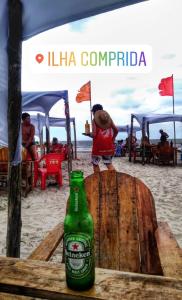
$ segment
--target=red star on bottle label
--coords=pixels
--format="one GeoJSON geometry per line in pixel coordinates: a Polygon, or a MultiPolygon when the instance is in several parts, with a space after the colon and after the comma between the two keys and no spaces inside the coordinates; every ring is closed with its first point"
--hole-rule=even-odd
{"type": "Polygon", "coordinates": [[[79,245],[75,243],[75,244],[72,245],[73,250],[78,250],[79,245]]]}

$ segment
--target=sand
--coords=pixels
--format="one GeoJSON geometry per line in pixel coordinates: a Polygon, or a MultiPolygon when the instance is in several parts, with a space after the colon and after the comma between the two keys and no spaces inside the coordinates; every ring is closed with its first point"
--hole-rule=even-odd
{"type": "MultiPolygon", "coordinates": [[[[182,164],[175,167],[169,166],[164,166],[148,165],[143,166],[139,163],[129,163],[127,158],[114,158],[113,163],[117,170],[137,177],[143,181],[150,189],[154,197],[157,215],[158,220],[167,221],[171,228],[181,248],[182,246],[182,186],[181,182],[182,176],[182,164]]],[[[59,222],[64,220],[65,210],[69,192],[67,169],[67,163],[63,162],[63,186],[60,190],[57,186],[49,186],[45,191],[41,191],[39,186],[29,193],[27,198],[22,198],[22,224],[21,247],[21,258],[27,258],[30,254],[50,230],[59,222]]],[[[0,255],[5,256],[6,252],[7,215],[7,196],[5,195],[0,196],[0,255]]],[[[90,162],[90,153],[79,153],[78,156],[80,160],[73,161],[73,169],[80,169],[84,171],[85,177],[92,173],[92,166],[90,162]]],[[[52,261],[60,261],[61,251],[61,246],[60,244],[53,257],[52,261]]],[[[104,170],[105,166],[101,164],[101,169],[104,170]]]]}

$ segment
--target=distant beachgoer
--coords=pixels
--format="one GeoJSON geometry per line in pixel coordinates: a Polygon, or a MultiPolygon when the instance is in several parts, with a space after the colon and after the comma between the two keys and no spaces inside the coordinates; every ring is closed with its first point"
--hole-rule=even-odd
{"type": "Polygon", "coordinates": [[[116,143],[115,154],[116,157],[121,157],[123,153],[122,154],[123,150],[123,140],[118,140],[117,145],[116,143]]]}
{"type": "Polygon", "coordinates": [[[144,146],[146,148],[151,148],[151,146],[148,136],[145,135],[141,140],[141,145],[139,146],[143,147],[144,146]]]}
{"type": "Polygon", "coordinates": [[[31,124],[30,115],[27,113],[23,113],[22,116],[22,146],[26,148],[27,151],[32,159],[32,160],[36,160],[37,158],[36,150],[35,145],[34,137],[35,133],[35,128],[33,124],[31,124]]]}
{"type": "Polygon", "coordinates": [[[146,136],[142,137],[140,146],[142,150],[141,154],[141,156],[144,150],[144,155],[146,158],[146,162],[148,162],[149,163],[153,156],[152,152],[151,148],[152,150],[152,145],[150,143],[148,136],[144,135],[146,136]]]}
{"type": "Polygon", "coordinates": [[[114,144],[115,137],[116,137],[118,133],[118,129],[116,127],[109,114],[105,111],[103,109],[102,105],[98,104],[95,104],[92,109],[92,114],[93,112],[94,118],[92,124],[92,132],[91,136],[93,137],[92,156],[92,161],[94,173],[96,173],[100,172],[99,163],[102,157],[103,162],[109,170],[115,170],[114,166],[112,164],[112,158],[114,154],[115,149],[114,144]]]}
{"type": "Polygon", "coordinates": [[[161,129],[159,131],[161,135],[160,138],[161,144],[165,144],[165,141],[166,143],[168,136],[169,138],[169,135],[161,129]]]}
{"type": "Polygon", "coordinates": [[[129,152],[130,144],[130,139],[131,141],[131,150],[132,152],[135,151],[136,147],[138,144],[137,145],[137,140],[136,136],[132,135],[132,139],[131,137],[131,133],[126,139],[125,148],[127,152],[129,152]]]}
{"type": "Polygon", "coordinates": [[[59,143],[57,138],[55,137],[53,137],[52,142],[50,148],[50,152],[57,153],[58,153],[62,152],[63,145],[60,143],[59,143]]]}

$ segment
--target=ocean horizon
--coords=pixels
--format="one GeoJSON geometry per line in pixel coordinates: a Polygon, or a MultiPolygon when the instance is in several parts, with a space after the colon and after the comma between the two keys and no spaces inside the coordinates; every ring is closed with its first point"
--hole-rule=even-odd
{"type": "MultiPolygon", "coordinates": [[[[80,152],[90,152],[92,148],[92,140],[78,140],[77,143],[77,151],[80,152]]],[[[181,146],[182,143],[182,139],[176,139],[176,145],[177,147],[181,146]]],[[[153,144],[158,144],[160,140],[158,139],[152,139],[149,141],[153,144]]],[[[141,139],[139,139],[136,141],[140,144],[141,139]]],[[[171,140],[172,139],[169,139],[169,143],[171,140]]],[[[74,144],[73,140],[72,143],[74,144]]],[[[65,143],[67,142],[62,142],[65,143]]]]}

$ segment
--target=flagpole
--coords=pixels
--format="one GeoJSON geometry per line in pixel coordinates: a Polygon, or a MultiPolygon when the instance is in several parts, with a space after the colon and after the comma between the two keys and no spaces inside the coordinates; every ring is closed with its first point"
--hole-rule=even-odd
{"type": "MultiPolygon", "coordinates": [[[[172,75],[172,80],[173,92],[172,96],[173,104],[173,116],[175,114],[174,101],[174,84],[173,73],[172,75]]],[[[174,145],[176,148],[176,132],[175,125],[175,121],[173,122],[174,128],[174,145]]]]}
{"type": "Polygon", "coordinates": [[[91,81],[89,81],[90,83],[90,108],[91,122],[91,126],[92,124],[92,113],[91,109],[92,109],[91,96],[91,81]]]}

